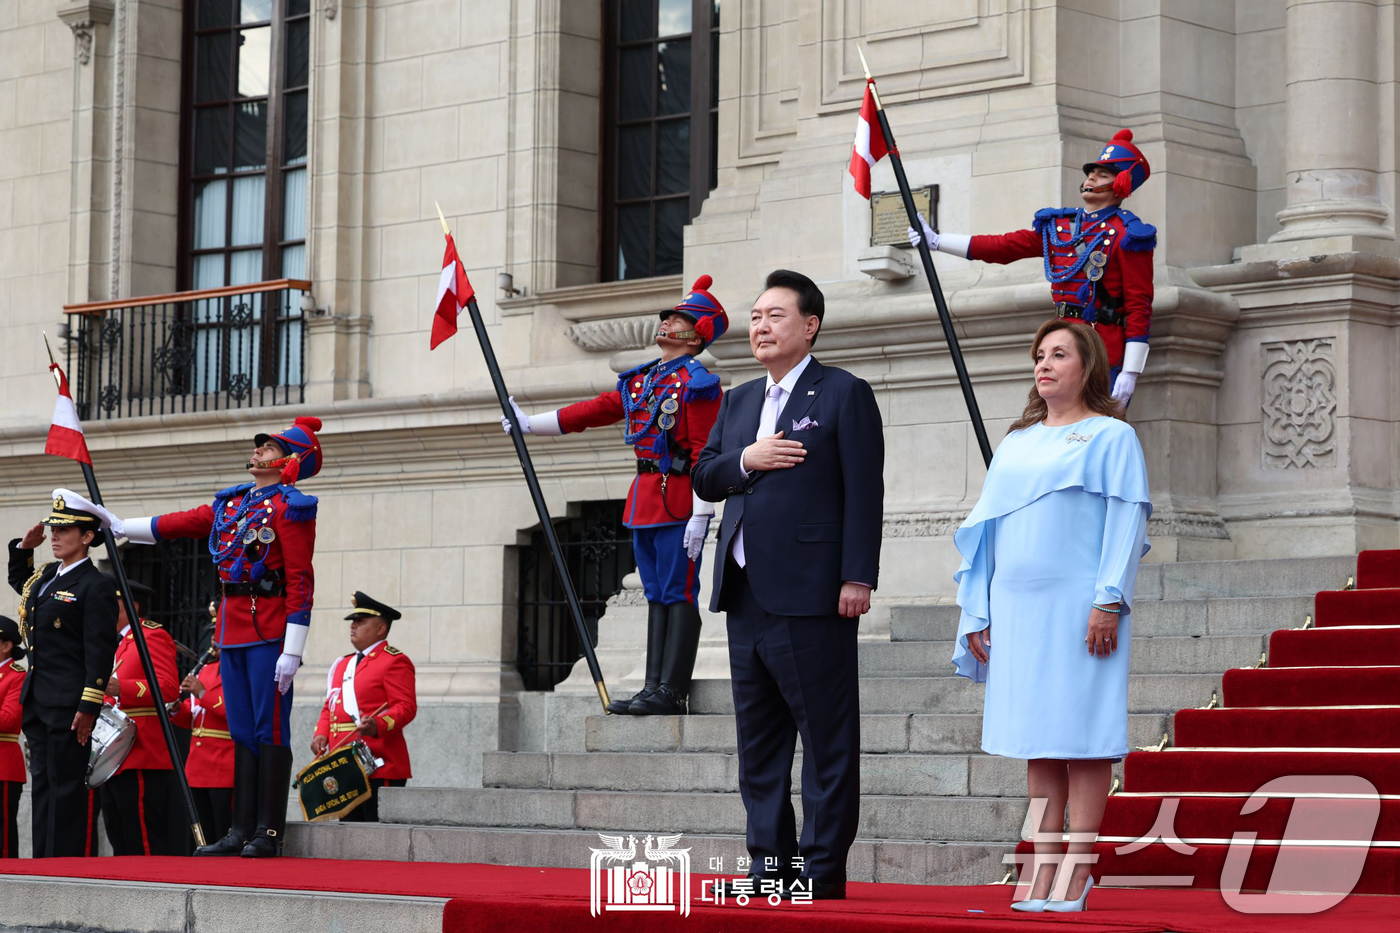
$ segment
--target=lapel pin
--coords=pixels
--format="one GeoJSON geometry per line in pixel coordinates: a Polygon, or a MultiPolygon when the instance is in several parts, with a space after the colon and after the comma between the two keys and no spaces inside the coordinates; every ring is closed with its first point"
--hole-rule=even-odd
{"type": "Polygon", "coordinates": [[[814,390],[808,390],[807,396],[812,396],[816,394],[814,390]]]}

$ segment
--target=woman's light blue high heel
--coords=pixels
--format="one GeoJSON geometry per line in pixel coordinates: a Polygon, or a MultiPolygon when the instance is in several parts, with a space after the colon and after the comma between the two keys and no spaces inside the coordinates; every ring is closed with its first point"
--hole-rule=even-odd
{"type": "Polygon", "coordinates": [[[1043,912],[1080,912],[1087,909],[1087,898],[1094,883],[1091,875],[1087,880],[1083,891],[1078,899],[1073,901],[1067,900],[1049,900],[1042,908],[1043,912]]]}
{"type": "Polygon", "coordinates": [[[1012,910],[1024,912],[1043,912],[1049,902],[1049,898],[1039,898],[1037,899],[1027,899],[1015,902],[1010,905],[1012,910]]]}

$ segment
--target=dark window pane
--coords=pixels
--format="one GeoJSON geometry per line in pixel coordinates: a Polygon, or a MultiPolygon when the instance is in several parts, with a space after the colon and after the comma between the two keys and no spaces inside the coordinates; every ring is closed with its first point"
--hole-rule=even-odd
{"type": "Polygon", "coordinates": [[[687,113],[690,109],[690,41],[684,41],[660,43],[657,48],[657,115],[687,113]]]}
{"type": "Polygon", "coordinates": [[[235,127],[233,168],[237,170],[260,169],[266,166],[266,152],[267,106],[266,102],[249,102],[235,105],[235,127]]]}
{"type": "Polygon", "coordinates": [[[657,121],[656,194],[676,194],[686,192],[689,188],[690,150],[690,119],[657,121]]]}
{"type": "Polygon", "coordinates": [[[198,11],[198,28],[203,29],[215,27],[227,26],[232,23],[233,9],[233,0],[199,0],[198,11]]]}
{"type": "Polygon", "coordinates": [[[197,38],[196,59],[196,102],[228,99],[231,95],[231,44],[229,32],[222,32],[197,38]]]}
{"type": "Polygon", "coordinates": [[[650,243],[649,204],[620,207],[617,212],[618,255],[617,268],[617,279],[643,278],[650,276],[650,243]]]}
{"type": "Polygon", "coordinates": [[[307,155],[307,91],[300,91],[284,95],[283,128],[283,165],[292,165],[304,163],[307,155]]]}
{"type": "Polygon", "coordinates": [[[309,0],[288,0],[286,16],[290,17],[305,14],[309,12],[309,0]]]}
{"type": "Polygon", "coordinates": [[[711,112],[710,117],[710,142],[709,163],[709,189],[714,190],[717,186],[717,150],[718,128],[718,114],[711,112]]]}
{"type": "Polygon", "coordinates": [[[237,95],[243,97],[267,96],[269,89],[271,38],[271,27],[258,27],[240,31],[235,40],[239,45],[237,95]]]}
{"type": "Polygon", "coordinates": [[[640,48],[623,50],[619,57],[618,119],[622,121],[649,118],[652,114],[652,92],[653,80],[651,74],[653,49],[649,46],[640,48]]]}
{"type": "Polygon", "coordinates": [[[262,22],[271,20],[272,0],[240,0],[240,23],[262,22]]]}
{"type": "Polygon", "coordinates": [[[299,20],[287,24],[286,43],[286,77],[284,86],[289,88],[306,86],[308,76],[309,20],[299,20]]]}
{"type": "Polygon", "coordinates": [[[711,54],[710,69],[711,82],[710,107],[718,107],[719,99],[720,76],[719,67],[719,35],[716,31],[711,36],[710,56],[711,54]]]}
{"type": "Polygon", "coordinates": [[[692,27],[692,0],[659,0],[658,7],[658,36],[672,36],[690,34],[692,27]]]}
{"type": "Polygon", "coordinates": [[[193,174],[197,176],[227,171],[229,156],[229,110],[226,106],[196,109],[194,123],[193,174]]]}
{"type": "Polygon", "coordinates": [[[617,198],[621,200],[650,196],[652,192],[651,165],[651,125],[621,128],[618,132],[617,198]]]}
{"type": "Polygon", "coordinates": [[[655,270],[653,274],[658,276],[677,274],[683,272],[683,229],[689,219],[688,197],[656,201],[656,235],[655,270]]]}
{"type": "Polygon", "coordinates": [[[720,25],[721,0],[714,0],[712,17],[713,15],[712,27],[718,29],[720,25]]]}
{"type": "Polygon", "coordinates": [[[625,42],[654,37],[652,14],[655,0],[619,0],[619,40],[625,42]]]}

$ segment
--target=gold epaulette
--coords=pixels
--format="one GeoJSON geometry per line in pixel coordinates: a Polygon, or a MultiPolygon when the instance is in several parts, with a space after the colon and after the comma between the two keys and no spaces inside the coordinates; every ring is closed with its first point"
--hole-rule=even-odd
{"type": "Polygon", "coordinates": [[[19,662],[13,662],[11,665],[11,669],[17,673],[25,673],[27,670],[26,666],[19,662]]]}
{"type": "Polygon", "coordinates": [[[388,654],[397,656],[402,654],[401,650],[391,646],[386,645],[384,649],[385,653],[388,654]]]}
{"type": "Polygon", "coordinates": [[[143,619],[142,622],[143,627],[149,629],[160,629],[164,627],[159,623],[151,620],[143,619]]]}
{"type": "Polygon", "coordinates": [[[28,613],[28,603],[31,591],[34,585],[47,570],[58,562],[50,562],[43,565],[29,577],[22,587],[20,597],[20,604],[18,610],[19,622],[26,622],[28,613]]]}

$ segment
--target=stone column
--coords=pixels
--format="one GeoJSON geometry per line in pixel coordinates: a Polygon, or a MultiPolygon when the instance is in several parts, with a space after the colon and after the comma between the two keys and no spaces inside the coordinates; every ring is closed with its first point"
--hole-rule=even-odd
{"type": "Polygon", "coordinates": [[[1287,205],[1277,216],[1283,228],[1270,241],[1284,241],[1329,236],[1357,236],[1394,239],[1394,231],[1384,226],[1390,211],[1378,196],[1379,158],[1378,14],[1376,0],[1287,0],[1287,129],[1286,152],[1287,205]]]}

